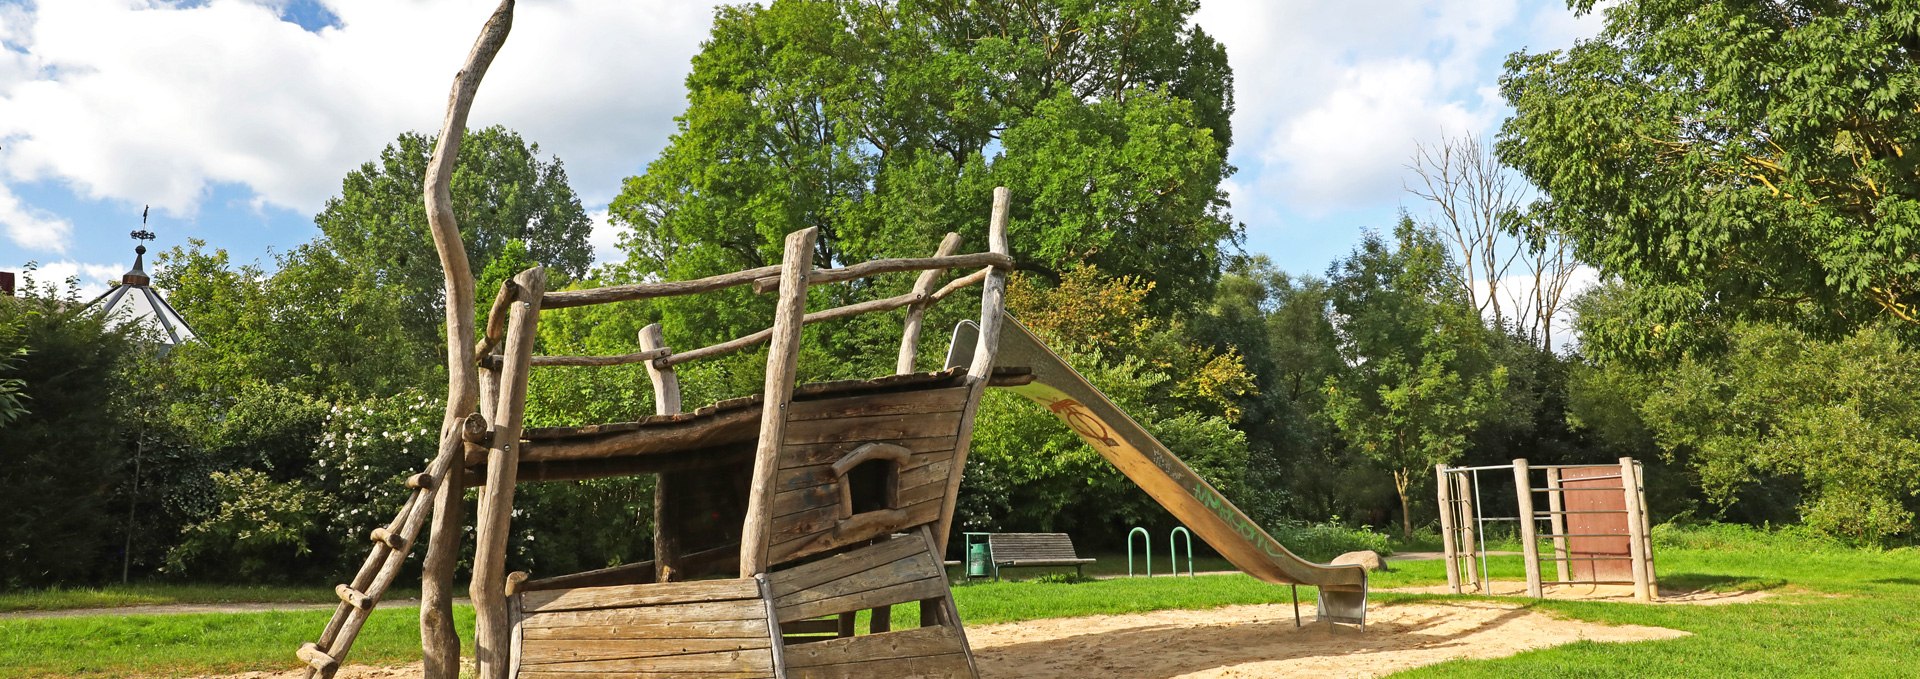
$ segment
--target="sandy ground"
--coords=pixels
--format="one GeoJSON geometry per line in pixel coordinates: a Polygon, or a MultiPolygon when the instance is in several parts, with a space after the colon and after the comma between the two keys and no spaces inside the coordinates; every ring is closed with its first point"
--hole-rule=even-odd
{"type": "Polygon", "coordinates": [[[1675,638],[1686,633],[1662,628],[1606,625],[1555,618],[1508,602],[1464,601],[1380,606],[1370,610],[1366,629],[1310,623],[1296,629],[1291,605],[1235,606],[1203,611],[1166,611],[1144,614],[1044,620],[969,628],[967,632],[984,678],[1081,679],[1092,677],[1171,679],[1282,677],[1289,676],[1371,677],[1459,658],[1495,658],[1576,641],[1626,642],[1675,638]]]}
{"type": "MultiPolygon", "coordinates": [[[[1720,592],[1705,590],[1689,590],[1661,587],[1654,604],[1718,605],[1750,603],[1774,596],[1770,591],[1742,591],[1720,592]]],[[[1559,599],[1615,601],[1633,603],[1633,587],[1622,585],[1562,585],[1544,587],[1544,598],[1559,599]]],[[[1498,596],[1526,596],[1526,583],[1518,581],[1495,581],[1487,583],[1490,590],[1484,594],[1498,596]]],[[[1443,594],[1450,592],[1446,585],[1388,588],[1376,591],[1400,593],[1443,594]]]]}

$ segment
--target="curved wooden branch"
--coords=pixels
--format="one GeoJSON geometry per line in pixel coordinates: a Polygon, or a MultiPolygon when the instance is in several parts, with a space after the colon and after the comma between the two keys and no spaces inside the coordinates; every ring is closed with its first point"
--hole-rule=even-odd
{"type": "MultiPolygon", "coordinates": [[[[424,200],[428,224],[443,269],[446,298],[448,393],[439,450],[427,473],[439,480],[436,487],[455,490],[435,494],[431,537],[423,566],[422,597],[420,612],[423,676],[433,679],[456,679],[460,671],[460,646],[452,612],[454,571],[459,558],[463,506],[460,461],[464,456],[465,421],[477,406],[479,388],[474,358],[476,352],[474,322],[475,284],[453,209],[450,184],[471,107],[482,79],[510,33],[516,0],[502,0],[485,24],[459,72],[455,75],[439,137],[424,174],[424,200]]],[[[345,649],[338,649],[333,656],[344,659],[345,649]]]]}

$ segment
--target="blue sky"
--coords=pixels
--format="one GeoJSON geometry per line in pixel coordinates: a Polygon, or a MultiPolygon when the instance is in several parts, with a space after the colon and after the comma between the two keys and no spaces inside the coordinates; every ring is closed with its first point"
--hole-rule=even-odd
{"type": "MultiPolygon", "coordinates": [[[[200,238],[245,260],[263,260],[313,237],[312,216],[338,188],[341,177],[402,131],[437,128],[449,79],[494,2],[485,0],[0,0],[0,271],[38,262],[44,277],[79,276],[84,289],[98,291],[132,263],[130,231],[138,228],[142,205],[151,204],[160,248],[200,238]]],[[[1598,30],[1596,17],[1574,17],[1561,3],[1484,0],[1325,2],[1319,0],[1205,0],[1195,22],[1226,44],[1236,75],[1234,215],[1247,226],[1247,250],[1267,254],[1288,271],[1319,273],[1351,248],[1364,228],[1385,228],[1400,209],[1423,210],[1402,188],[1415,144],[1464,133],[1491,135],[1506,112],[1496,90],[1502,62],[1511,51],[1558,49],[1598,30]]],[[[575,188],[595,213],[660,151],[685,100],[681,82],[710,20],[711,4],[662,0],[521,0],[513,36],[486,83],[471,122],[512,126],[564,161],[575,188]]],[[[599,253],[613,257],[611,228],[602,224],[594,236],[599,253]]]]}

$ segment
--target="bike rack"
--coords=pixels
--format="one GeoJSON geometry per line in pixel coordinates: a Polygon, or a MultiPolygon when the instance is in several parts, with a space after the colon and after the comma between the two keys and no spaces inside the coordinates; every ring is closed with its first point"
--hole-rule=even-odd
{"type": "Polygon", "coordinates": [[[1128,577],[1134,577],[1133,538],[1136,534],[1142,538],[1144,545],[1144,557],[1145,573],[1146,577],[1152,577],[1151,566],[1151,536],[1144,527],[1133,527],[1127,537],[1128,563],[1128,577]]]}
{"type": "Polygon", "coordinates": [[[1171,573],[1178,576],[1179,543],[1174,539],[1184,536],[1187,555],[1189,577],[1195,577],[1192,538],[1191,534],[1185,527],[1177,527],[1169,533],[1168,548],[1170,553],[1171,573]]]}

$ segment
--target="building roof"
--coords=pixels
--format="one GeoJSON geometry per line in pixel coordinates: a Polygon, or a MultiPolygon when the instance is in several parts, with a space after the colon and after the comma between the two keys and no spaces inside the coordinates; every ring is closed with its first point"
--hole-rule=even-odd
{"type": "Polygon", "coordinates": [[[164,355],[174,346],[193,339],[196,335],[178,312],[170,306],[159,292],[150,286],[151,279],[143,269],[145,246],[136,246],[136,261],[131,270],[124,274],[120,284],[94,300],[88,307],[98,306],[108,314],[112,327],[119,327],[130,322],[141,330],[150,332],[161,344],[160,354],[164,355]]]}

